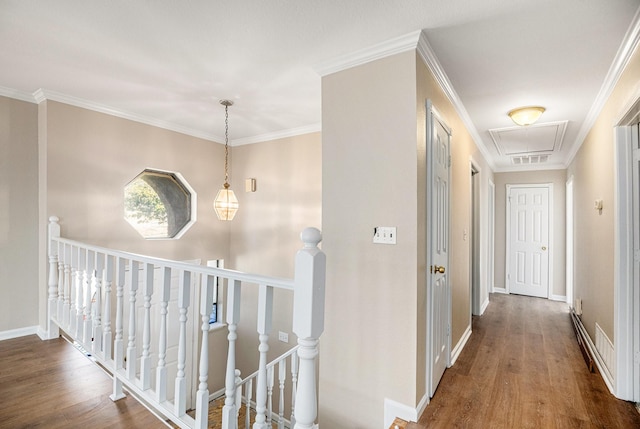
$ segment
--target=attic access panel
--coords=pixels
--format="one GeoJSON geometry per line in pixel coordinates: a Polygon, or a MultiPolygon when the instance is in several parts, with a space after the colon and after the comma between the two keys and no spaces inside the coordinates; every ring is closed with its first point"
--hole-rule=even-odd
{"type": "Polygon", "coordinates": [[[195,210],[196,194],[186,181],[179,173],[158,170],[146,169],[124,187],[124,218],[144,239],[178,239],[186,232],[195,221],[195,210]]]}
{"type": "Polygon", "coordinates": [[[545,153],[546,154],[556,153],[561,150],[568,121],[545,123],[522,127],[520,126],[488,130],[499,154],[503,156],[507,156],[545,153]]]}

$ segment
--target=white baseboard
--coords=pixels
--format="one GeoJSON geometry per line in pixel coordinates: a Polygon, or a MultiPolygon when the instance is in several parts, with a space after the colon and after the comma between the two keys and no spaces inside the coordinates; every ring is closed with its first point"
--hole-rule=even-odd
{"type": "Polygon", "coordinates": [[[488,295],[486,299],[481,306],[480,313],[480,315],[484,314],[485,311],[489,304],[489,298],[488,295]]]}
{"type": "Polygon", "coordinates": [[[494,287],[493,290],[494,293],[508,294],[506,288],[502,288],[494,287]]]}
{"type": "Polygon", "coordinates": [[[388,429],[394,421],[396,417],[398,417],[406,421],[413,422],[417,422],[419,416],[418,409],[406,405],[392,400],[385,397],[384,402],[384,425],[383,429],[388,429]]]}
{"type": "Polygon", "coordinates": [[[614,384],[614,380],[601,355],[598,351],[593,341],[587,332],[582,322],[581,318],[577,317],[577,325],[582,337],[585,341],[585,345],[588,347],[589,353],[592,357],[605,383],[610,390],[611,394],[615,396],[614,384]]]}
{"type": "Polygon", "coordinates": [[[567,296],[553,295],[554,294],[550,295],[549,299],[554,301],[558,301],[565,302],[567,301],[567,296]]]}
{"type": "Polygon", "coordinates": [[[596,321],[595,326],[596,327],[595,334],[595,347],[602,359],[606,370],[606,376],[612,380],[615,378],[615,350],[614,346],[609,338],[596,321]]]}
{"type": "Polygon", "coordinates": [[[39,336],[39,326],[33,326],[29,327],[21,328],[10,330],[0,332],[0,341],[5,340],[21,337],[29,335],[38,334],[39,336]]]}
{"type": "Polygon", "coordinates": [[[456,361],[471,335],[472,331],[471,325],[469,325],[461,338],[454,348],[452,349],[451,356],[451,365],[453,365],[456,361]]]}

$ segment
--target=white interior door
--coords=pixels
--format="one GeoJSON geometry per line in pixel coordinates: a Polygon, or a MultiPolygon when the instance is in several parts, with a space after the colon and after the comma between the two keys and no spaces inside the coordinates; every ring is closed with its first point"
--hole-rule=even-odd
{"type": "Polygon", "coordinates": [[[507,282],[509,293],[548,298],[549,294],[550,251],[549,246],[550,185],[526,186],[513,186],[507,185],[508,203],[507,248],[508,265],[507,282]]]}
{"type": "Polygon", "coordinates": [[[449,211],[450,181],[449,177],[450,161],[450,131],[439,118],[428,103],[427,129],[428,177],[427,193],[428,197],[428,236],[429,250],[428,254],[430,270],[428,281],[428,318],[428,379],[429,393],[432,397],[444,372],[448,365],[450,349],[450,319],[449,256],[449,211]]]}

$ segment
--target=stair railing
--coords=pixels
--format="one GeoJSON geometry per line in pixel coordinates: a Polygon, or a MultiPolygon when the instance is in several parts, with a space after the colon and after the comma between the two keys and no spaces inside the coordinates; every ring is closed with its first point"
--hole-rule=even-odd
{"type": "Polygon", "coordinates": [[[284,279],[139,255],[82,243],[61,237],[57,216],[51,216],[49,226],[48,331],[50,339],[57,337],[59,328],[93,355],[95,360],[113,375],[113,401],[124,397],[124,389],[129,390],[179,427],[205,429],[208,423],[209,392],[208,387],[209,355],[208,334],[215,282],[221,280],[227,283],[226,315],[228,347],[223,425],[224,429],[236,428],[236,350],[237,328],[240,318],[242,284],[259,286],[258,310],[259,366],[256,378],[256,418],[252,429],[266,429],[271,423],[270,390],[273,386],[267,361],[268,341],[271,330],[274,289],[284,289],[294,292],[293,331],[298,336],[297,357],[297,380],[293,379],[295,408],[291,421],[296,429],[309,429],[317,427],[316,365],[319,338],[324,328],[325,254],[317,247],[322,238],[320,231],[309,227],[300,234],[304,247],[296,253],[294,280],[284,279]],[[178,336],[177,369],[174,379],[170,380],[167,365],[167,349],[169,326],[173,320],[167,316],[172,310],[178,313],[178,336]],[[198,368],[191,368],[187,355],[187,323],[199,315],[201,336],[198,368]],[[195,417],[187,412],[188,380],[186,374],[188,370],[197,371],[198,381],[194,403],[195,417]],[[192,296],[192,283],[199,278],[198,299],[192,296]],[[172,277],[176,273],[178,278],[177,288],[172,292],[172,277]],[[172,380],[174,389],[172,399],[169,394],[172,380]],[[112,319],[115,315],[115,325],[112,329],[112,319]]]}

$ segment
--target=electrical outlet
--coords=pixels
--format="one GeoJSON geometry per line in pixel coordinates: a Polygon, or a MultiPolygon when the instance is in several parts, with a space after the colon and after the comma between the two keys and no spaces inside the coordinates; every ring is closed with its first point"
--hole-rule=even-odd
{"type": "Polygon", "coordinates": [[[396,244],[396,227],[375,227],[374,230],[373,243],[384,244],[396,244]]]}
{"type": "Polygon", "coordinates": [[[288,333],[287,333],[280,331],[279,330],[278,337],[279,341],[286,343],[288,343],[288,333]]]}

